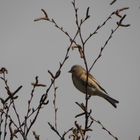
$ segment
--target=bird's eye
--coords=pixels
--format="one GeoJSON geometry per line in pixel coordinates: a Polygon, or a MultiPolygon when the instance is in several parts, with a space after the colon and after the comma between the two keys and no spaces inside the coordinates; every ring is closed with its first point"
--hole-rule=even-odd
{"type": "Polygon", "coordinates": [[[73,72],[77,71],[75,70],[77,69],[73,69],[73,72]]]}

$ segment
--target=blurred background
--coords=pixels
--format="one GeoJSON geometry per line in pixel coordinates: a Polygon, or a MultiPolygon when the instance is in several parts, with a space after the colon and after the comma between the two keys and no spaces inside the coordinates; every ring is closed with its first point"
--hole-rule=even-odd
{"type": "MultiPolygon", "coordinates": [[[[23,85],[22,89],[19,93],[20,97],[17,103],[18,111],[21,115],[21,118],[24,117],[27,106],[27,102],[29,98],[32,87],[31,84],[34,80],[35,76],[39,76],[40,82],[49,85],[50,81],[50,76],[47,71],[51,70],[53,74],[58,68],[60,63],[64,58],[66,50],[70,43],[66,35],[60,31],[47,21],[34,22],[34,19],[44,15],[41,11],[42,8],[47,11],[48,16],[56,21],[58,25],[62,26],[73,38],[76,28],[74,10],[70,0],[39,0],[22,1],[14,0],[11,1],[5,0],[0,2],[0,67],[6,67],[8,70],[8,81],[11,89],[15,90],[18,86],[23,85]]],[[[77,7],[79,7],[79,17],[84,17],[88,6],[90,7],[89,13],[92,17],[83,25],[83,37],[85,38],[96,29],[98,25],[102,24],[106,19],[114,10],[125,7],[130,7],[130,9],[124,12],[127,16],[123,23],[130,24],[132,25],[127,28],[120,27],[116,33],[115,33],[103,52],[103,54],[94,67],[91,72],[112,97],[120,101],[117,109],[115,109],[106,101],[98,97],[93,97],[90,101],[90,108],[92,108],[95,119],[100,120],[104,125],[108,129],[121,140],[137,140],[140,134],[140,100],[139,85],[140,73],[140,27],[140,0],[118,0],[111,6],[110,4],[111,0],[102,1],[98,0],[90,1],[92,0],[77,0],[77,7]]],[[[85,96],[78,91],[73,85],[71,80],[71,76],[68,72],[73,64],[77,64],[84,65],[83,61],[80,57],[78,51],[74,50],[75,51],[70,50],[69,57],[62,70],[62,74],[55,84],[59,87],[57,91],[58,123],[58,129],[62,133],[74,125],[75,117],[81,110],[74,102],[84,102],[85,96]]],[[[94,36],[88,41],[86,48],[86,54],[89,66],[91,65],[100,52],[100,49],[104,44],[111,32],[116,26],[116,21],[120,18],[114,17],[94,36]]],[[[45,140],[54,139],[58,139],[57,135],[48,127],[48,122],[54,123],[53,96],[53,89],[49,93],[50,104],[44,108],[39,116],[38,120],[33,129],[40,135],[40,139],[45,140]]],[[[93,126],[93,132],[89,134],[91,139],[102,140],[106,139],[111,140],[113,139],[108,133],[101,129],[99,125],[95,123],[93,126]]],[[[45,89],[38,89],[35,94],[36,94],[35,99],[33,104],[36,105],[41,94],[45,93],[45,89]]],[[[0,96],[3,97],[4,86],[2,82],[0,82],[0,96]]],[[[84,118],[82,118],[77,121],[82,122],[84,118]]]]}

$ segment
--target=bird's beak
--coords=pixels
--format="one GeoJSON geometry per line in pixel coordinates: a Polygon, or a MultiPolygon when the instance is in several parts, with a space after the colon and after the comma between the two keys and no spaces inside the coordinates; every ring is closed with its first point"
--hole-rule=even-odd
{"type": "Polygon", "coordinates": [[[72,73],[71,69],[70,71],[69,69],[68,73],[72,73]]]}

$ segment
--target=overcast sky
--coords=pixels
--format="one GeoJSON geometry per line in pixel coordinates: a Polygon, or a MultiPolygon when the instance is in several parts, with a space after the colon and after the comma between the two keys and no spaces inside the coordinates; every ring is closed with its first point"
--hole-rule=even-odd
{"type": "MultiPolygon", "coordinates": [[[[16,103],[19,107],[18,110],[22,117],[24,116],[24,112],[28,98],[29,98],[31,89],[31,84],[34,80],[34,76],[38,75],[41,82],[45,84],[49,85],[50,81],[50,77],[47,71],[48,69],[54,72],[58,69],[60,63],[64,58],[67,48],[70,43],[66,36],[51,24],[45,21],[37,22],[32,21],[42,15],[41,10],[42,8],[46,10],[50,18],[52,18],[72,36],[74,35],[76,29],[74,15],[74,11],[70,0],[32,0],[28,1],[10,0],[0,0],[0,67],[6,67],[9,72],[8,77],[9,83],[12,89],[16,89],[19,85],[23,85],[23,88],[20,93],[19,102],[16,103]]],[[[127,14],[127,16],[123,23],[130,24],[132,25],[128,28],[121,27],[113,36],[109,43],[106,47],[100,60],[96,64],[91,72],[98,80],[104,88],[108,91],[109,95],[120,101],[116,110],[107,102],[101,98],[97,97],[92,97],[90,100],[90,107],[93,111],[93,115],[96,119],[101,121],[107,129],[108,129],[121,140],[137,140],[140,134],[140,94],[139,90],[140,84],[139,80],[140,78],[140,10],[140,0],[118,0],[114,5],[110,6],[109,4],[111,0],[78,0],[79,13],[80,17],[83,17],[88,6],[90,7],[90,13],[91,17],[85,24],[83,28],[83,37],[87,37],[99,25],[107,18],[110,13],[119,8],[126,7],[131,7],[128,11],[122,12],[127,14]]],[[[58,127],[61,133],[62,132],[73,126],[75,120],[74,116],[78,113],[80,113],[80,109],[75,103],[76,101],[80,103],[84,101],[84,95],[74,88],[72,83],[70,74],[68,72],[72,65],[77,64],[84,65],[83,61],[79,56],[78,52],[76,51],[70,51],[70,57],[63,68],[61,77],[57,80],[56,85],[59,87],[57,91],[58,121],[58,127]]],[[[34,129],[40,136],[41,140],[59,139],[49,127],[47,122],[53,123],[54,112],[52,103],[53,97],[53,89],[49,94],[50,104],[42,112],[34,129]]],[[[87,43],[86,52],[88,60],[90,66],[99,53],[101,45],[103,46],[111,31],[116,25],[117,17],[114,17],[105,27],[100,30],[98,34],[87,43]]],[[[106,139],[111,140],[114,139],[109,135],[98,125],[94,124],[92,133],[90,133],[91,139],[98,140],[102,140],[106,139]]],[[[42,90],[38,90],[36,94],[43,94],[46,89],[42,90]]],[[[1,96],[3,90],[2,85],[2,81],[1,83],[0,96],[1,96]]],[[[37,97],[34,103],[38,101],[37,97]]],[[[79,122],[83,122],[80,118],[79,122]]]]}

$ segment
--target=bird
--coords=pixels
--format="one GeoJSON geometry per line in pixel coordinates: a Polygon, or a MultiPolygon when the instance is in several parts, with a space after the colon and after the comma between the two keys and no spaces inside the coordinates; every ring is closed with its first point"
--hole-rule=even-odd
{"type": "Polygon", "coordinates": [[[72,80],[75,87],[83,93],[85,93],[86,95],[86,93],[90,96],[98,96],[103,98],[108,101],[111,105],[113,105],[114,108],[117,108],[117,103],[118,105],[119,101],[109,96],[109,95],[106,91],[95,78],[94,76],[89,73],[88,74],[88,79],[87,76],[87,71],[80,65],[73,65],[70,70],[69,73],[73,74],[72,75],[72,80]]]}

